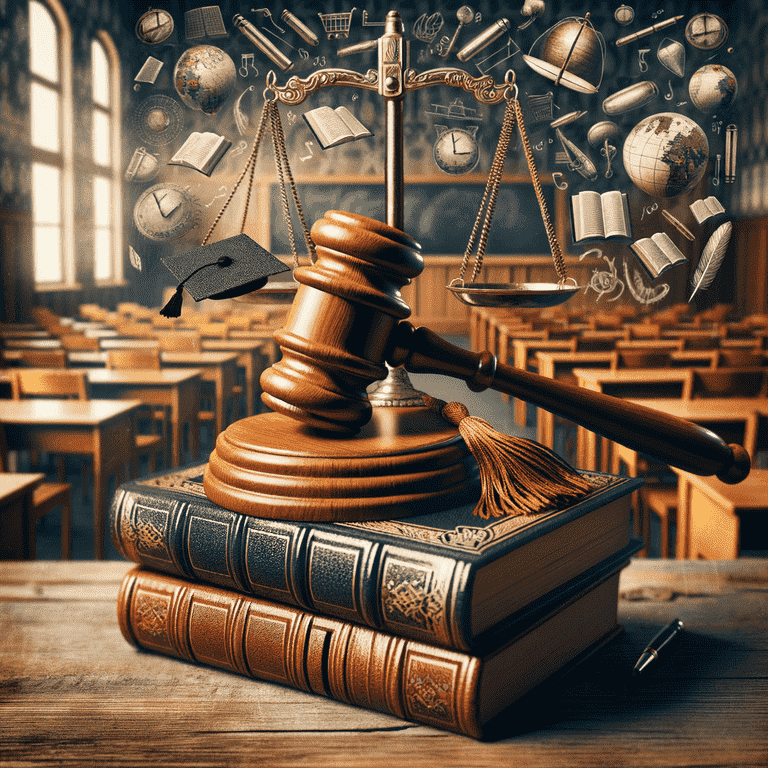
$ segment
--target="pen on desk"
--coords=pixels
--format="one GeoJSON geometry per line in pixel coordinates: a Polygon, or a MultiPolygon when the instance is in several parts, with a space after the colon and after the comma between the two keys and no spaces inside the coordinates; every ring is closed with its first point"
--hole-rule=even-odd
{"type": "Polygon", "coordinates": [[[681,619],[675,619],[656,634],[642,653],[636,663],[632,672],[632,676],[636,677],[644,672],[653,665],[653,662],[658,662],[661,656],[669,652],[672,641],[677,638],[684,625],[681,619]]]}
{"type": "Polygon", "coordinates": [[[657,23],[630,35],[620,38],[615,41],[616,46],[619,47],[628,44],[653,33],[673,25],[684,17],[684,15],[679,15],[657,23]]]}

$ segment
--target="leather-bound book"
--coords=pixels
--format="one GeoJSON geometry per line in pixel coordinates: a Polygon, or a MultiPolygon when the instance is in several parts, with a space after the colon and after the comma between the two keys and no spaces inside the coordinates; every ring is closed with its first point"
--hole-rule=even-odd
{"type": "Polygon", "coordinates": [[[536,686],[584,657],[620,630],[617,620],[619,571],[640,544],[636,544],[567,584],[562,590],[523,609],[489,638],[486,644],[471,654],[427,644],[290,606],[137,567],[128,572],[122,584],[117,605],[119,626],[128,642],[142,649],[292,687],[480,739],[496,728],[507,707],[536,686]]]}
{"type": "Polygon", "coordinates": [[[206,499],[202,484],[203,465],[121,485],[114,496],[110,516],[111,535],[116,547],[127,559],[153,569],[239,591],[445,647],[470,651],[497,623],[625,547],[630,541],[630,493],[641,484],[637,479],[591,474],[596,490],[573,506],[533,515],[485,520],[473,515],[473,504],[395,520],[357,523],[314,523],[262,519],[226,510],[206,499]]]}

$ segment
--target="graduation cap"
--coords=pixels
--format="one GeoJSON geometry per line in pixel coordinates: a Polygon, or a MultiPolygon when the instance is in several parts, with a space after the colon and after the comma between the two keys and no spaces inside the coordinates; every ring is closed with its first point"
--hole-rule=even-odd
{"type": "Polygon", "coordinates": [[[290,270],[285,264],[245,234],[241,234],[180,254],[160,259],[180,282],[173,296],[160,311],[161,316],[176,317],[180,316],[184,287],[197,302],[206,299],[225,299],[237,297],[256,290],[266,285],[269,276],[290,270]]]}

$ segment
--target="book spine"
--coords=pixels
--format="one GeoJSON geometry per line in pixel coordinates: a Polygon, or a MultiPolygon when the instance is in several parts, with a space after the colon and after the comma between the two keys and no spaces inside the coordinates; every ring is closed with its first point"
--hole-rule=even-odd
{"type": "Polygon", "coordinates": [[[476,709],[481,661],[470,655],[428,645],[287,606],[134,568],[123,579],[117,605],[119,627],[126,640],[136,647],[336,699],[346,703],[480,738],[481,732],[476,709]]]}
{"type": "Polygon", "coordinates": [[[469,650],[469,608],[474,570],[469,562],[419,550],[400,547],[339,528],[338,532],[289,521],[266,520],[226,510],[204,499],[185,497],[167,490],[123,485],[115,492],[110,513],[110,530],[115,547],[128,560],[170,574],[206,582],[431,643],[451,648],[469,650]]]}

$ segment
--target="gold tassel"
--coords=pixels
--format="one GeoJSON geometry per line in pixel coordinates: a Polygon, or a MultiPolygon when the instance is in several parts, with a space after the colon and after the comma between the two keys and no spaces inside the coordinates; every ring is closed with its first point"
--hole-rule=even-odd
{"type": "Polygon", "coordinates": [[[534,441],[500,433],[483,419],[471,416],[465,406],[457,402],[447,403],[422,393],[425,404],[448,422],[458,427],[459,431],[478,464],[481,482],[481,497],[473,513],[483,518],[534,514],[555,507],[571,505],[594,489],[590,482],[550,449],[534,441]]]}

